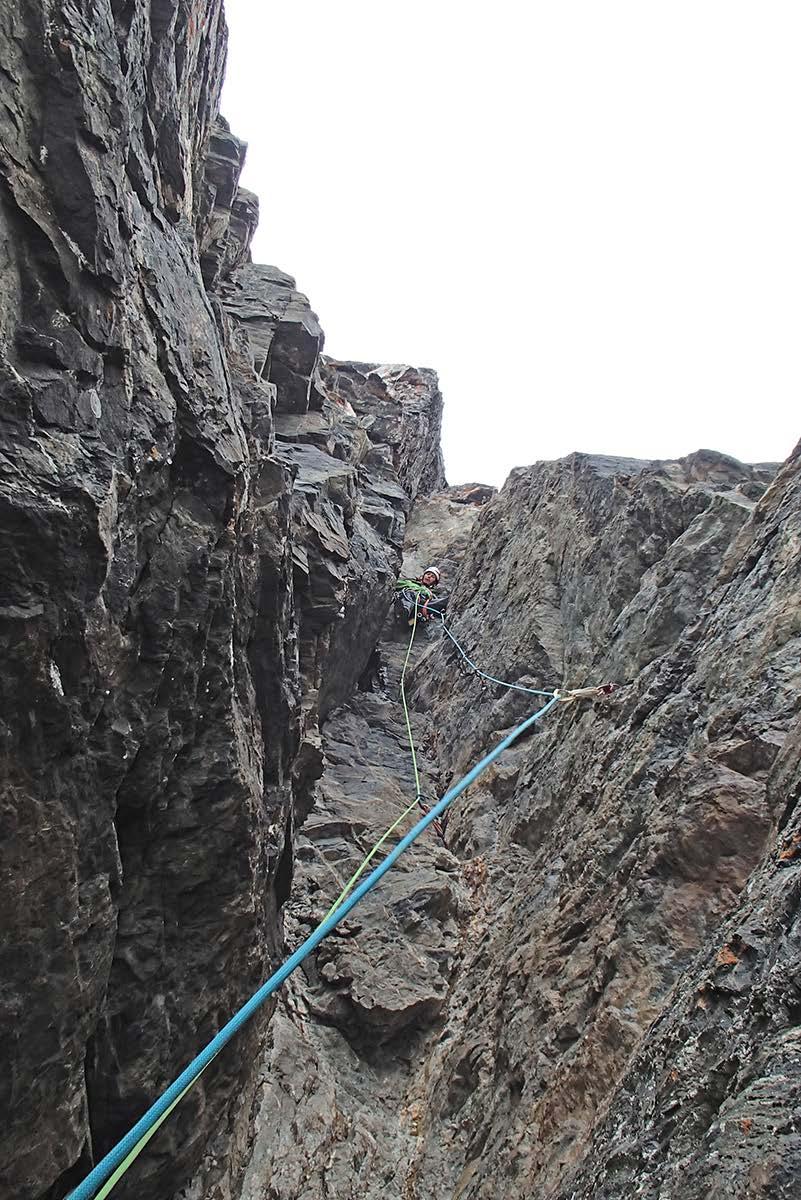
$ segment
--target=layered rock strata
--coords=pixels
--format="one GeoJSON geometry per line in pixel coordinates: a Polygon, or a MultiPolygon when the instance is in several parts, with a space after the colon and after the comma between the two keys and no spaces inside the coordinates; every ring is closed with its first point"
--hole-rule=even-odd
{"type": "MultiPolygon", "coordinates": [[[[395,574],[437,562],[451,591],[452,628],[473,659],[496,676],[535,688],[615,681],[611,701],[560,707],[498,763],[454,810],[445,845],[430,831],[264,1012],[212,1065],[114,1192],[163,1200],[316,1200],[322,1196],[691,1200],[790,1200],[801,1168],[798,1104],[801,628],[801,450],[777,473],[706,452],[663,464],[581,456],[515,471],[499,495],[477,484],[446,490],[439,444],[441,397],[431,371],[326,360],[319,321],[288,274],[250,262],[258,202],[238,184],[245,148],[218,117],[226,38],[220,0],[23,2],[0,11],[0,507],[0,900],[3,922],[0,950],[0,1196],[60,1200],[323,914],[362,855],[412,798],[415,788],[397,689],[409,630],[385,622],[395,574]]],[[[438,795],[537,703],[471,674],[450,641],[427,629],[410,655],[411,718],[426,796],[438,795]]]]}
{"type": "MultiPolygon", "coordinates": [[[[0,15],[0,58],[8,88],[0,114],[0,391],[0,595],[2,787],[0,1022],[4,1068],[0,1082],[0,1195],[60,1198],[119,1137],[258,984],[284,951],[280,909],[292,885],[293,831],[320,766],[318,717],[350,689],[372,653],[371,633],[398,568],[406,514],[416,491],[442,485],[437,384],[432,373],[321,362],[322,332],[290,277],[248,261],[257,205],[237,184],[245,149],[216,118],[226,50],[220,3],[105,3],[15,6],[0,15]]],[[[207,1192],[227,1188],[248,1128],[252,1068],[267,1012],[204,1075],[114,1194],[170,1197],[201,1163],[207,1192]]]]}
{"type": "MultiPolygon", "coordinates": [[[[459,802],[449,825],[447,851],[430,835],[371,902],[361,907],[293,984],[273,1023],[244,1195],[249,1200],[379,1195],[489,1197],[790,1196],[801,1148],[793,1123],[795,990],[797,726],[801,697],[798,574],[799,455],[778,474],[703,451],[679,462],[649,463],[579,456],[513,473],[504,490],[461,528],[441,520],[448,494],[418,502],[406,536],[415,567],[458,546],[461,560],[451,605],[451,627],[476,661],[497,676],[534,688],[616,682],[611,701],[564,706],[512,750],[459,802]]],[[[310,925],[362,851],[393,819],[414,787],[396,690],[401,639],[389,626],[379,647],[384,673],[378,693],[358,697],[332,718],[330,758],[321,783],[321,803],[301,833],[291,918],[310,925]]],[[[451,642],[424,642],[414,660],[413,725],[427,764],[427,783],[443,790],[528,713],[535,700],[488,684],[465,668],[451,642]]]]}

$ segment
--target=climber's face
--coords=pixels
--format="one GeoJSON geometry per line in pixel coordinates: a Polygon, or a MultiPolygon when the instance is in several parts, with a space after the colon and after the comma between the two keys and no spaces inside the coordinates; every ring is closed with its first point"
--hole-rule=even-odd
{"type": "Polygon", "coordinates": [[[431,587],[435,586],[437,582],[437,577],[434,572],[426,571],[422,577],[422,581],[426,586],[431,587]]]}

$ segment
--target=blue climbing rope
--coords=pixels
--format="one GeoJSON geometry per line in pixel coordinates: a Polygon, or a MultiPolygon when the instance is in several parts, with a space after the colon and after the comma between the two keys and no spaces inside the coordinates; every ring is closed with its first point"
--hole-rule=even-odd
{"type": "Polygon", "coordinates": [[[520,724],[477,764],[408,832],[388,855],[333,913],[326,917],[303,943],[242,1007],[184,1070],[113,1149],[109,1151],[69,1196],[69,1200],[92,1200],[104,1183],[162,1121],[209,1063],[289,976],[354,907],[370,892],[404,852],[514,741],[550,711],[558,702],[558,697],[552,695],[549,701],[520,724]]]}
{"type": "Polygon", "coordinates": [[[443,613],[435,613],[440,617],[443,629],[463,658],[476,674],[488,681],[505,688],[539,696],[554,697],[554,692],[531,688],[498,679],[482,671],[468,656],[447,625],[443,613]]]}

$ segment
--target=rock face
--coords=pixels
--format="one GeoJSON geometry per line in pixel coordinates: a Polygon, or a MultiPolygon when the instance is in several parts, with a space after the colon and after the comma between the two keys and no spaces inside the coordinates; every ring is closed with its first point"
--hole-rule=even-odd
{"type": "Polygon", "coordinates": [[[652,727],[665,707],[674,711],[685,700],[692,720],[685,762],[677,764],[661,788],[671,816],[683,817],[668,865],[672,873],[720,879],[720,859],[757,866],[678,983],[630,1065],[570,1193],[581,1198],[679,1195],[698,1200],[704,1197],[790,1197],[796,1194],[801,1166],[799,1016],[801,1012],[801,724],[801,556],[801,443],[732,545],[700,621],[685,634],[652,679],[632,717],[652,727]],[[672,676],[675,695],[659,696],[672,676]]]}
{"type": "MultiPolygon", "coordinates": [[[[801,452],[778,475],[703,451],[679,462],[647,463],[579,456],[515,472],[499,496],[480,509],[458,508],[447,493],[417,502],[407,534],[408,567],[436,558],[459,568],[451,604],[451,628],[475,662],[502,679],[537,688],[615,681],[619,688],[609,701],[563,706],[501,759],[459,803],[450,820],[447,851],[430,833],[290,985],[271,1026],[244,1200],[337,1196],[576,1197],[791,1196],[801,1161],[801,1139],[791,1117],[797,1101],[798,906],[798,714],[801,698],[799,587],[801,452]]],[[[287,910],[302,932],[322,917],[338,885],[415,791],[396,688],[404,638],[388,626],[380,643],[380,690],[351,700],[326,726],[320,800],[300,833],[295,892],[287,910]]],[[[450,640],[434,637],[414,653],[413,727],[424,756],[426,789],[443,790],[541,701],[486,683],[466,668],[450,640]]]]}
{"type": "MultiPolygon", "coordinates": [[[[445,1143],[465,1173],[452,1183],[465,1196],[491,1195],[490,1178],[504,1177],[510,1195],[571,1195],[578,1185],[563,1175],[587,1169],[587,1137],[638,1049],[649,1059],[648,1026],[670,1007],[671,989],[717,934],[755,867],[769,852],[788,797],[774,783],[799,706],[797,565],[787,554],[797,535],[798,460],[791,464],[756,508],[751,498],[766,481],[766,473],[742,468],[717,455],[701,454],[679,463],[645,465],[581,458],[515,474],[497,503],[485,510],[454,596],[457,633],[479,662],[491,662],[501,678],[574,686],[611,679],[623,686],[609,707],[565,708],[458,810],[453,825],[454,845],[489,862],[487,929],[454,994],[449,1046],[441,1057],[441,1081],[429,1089],[429,1104],[437,1113],[451,1072],[468,1057],[473,1082],[453,1119],[425,1139],[427,1163],[445,1143]],[[751,626],[758,608],[761,623],[778,633],[761,638],[751,626]]],[[[456,773],[526,710],[514,693],[475,704],[478,683],[468,678],[455,699],[451,651],[442,645],[420,684],[420,699],[433,714],[443,755],[456,773]]],[[[654,1176],[648,1144],[642,1148],[642,1183],[654,1176]]]]}
{"type": "MultiPolygon", "coordinates": [[[[237,186],[245,149],[216,118],[226,37],[219,3],[17,4],[0,16],[0,57],[10,90],[0,112],[0,390],[0,564],[2,790],[0,1024],[4,1068],[0,1085],[0,1195],[63,1197],[252,991],[283,951],[280,911],[291,885],[293,831],[320,771],[319,717],[352,687],[370,657],[399,561],[406,515],[415,493],[442,485],[439,431],[441,401],[433,373],[325,363],[318,321],[288,275],[249,263],[256,200],[237,186]]],[[[171,1197],[202,1161],[203,1194],[225,1194],[245,1142],[261,1021],[215,1062],[114,1194],[171,1197]]]]}
{"type": "Polygon", "coordinates": [[[416,797],[399,684],[404,662],[423,796],[433,800],[540,702],[480,678],[433,624],[415,637],[387,616],[395,576],[437,563],[450,594],[450,627],[470,658],[491,675],[534,689],[616,682],[609,700],[559,705],[456,805],[444,842],[430,830],[188,1093],[113,1194],[167,1200],[314,1200],[322,1197],[586,1200],[770,1200],[797,1195],[800,1166],[801,854],[801,447],[777,473],[704,451],[679,461],[649,463],[579,456],[515,471],[499,495],[478,483],[446,488],[439,442],[442,400],[432,371],[325,359],[320,324],[290,275],[250,261],[258,201],[238,185],[245,149],[218,115],[226,36],[219,0],[96,0],[47,5],[24,0],[0,11],[0,395],[0,894],[1,1197],[60,1200],[323,914],[366,852],[416,797]]]}

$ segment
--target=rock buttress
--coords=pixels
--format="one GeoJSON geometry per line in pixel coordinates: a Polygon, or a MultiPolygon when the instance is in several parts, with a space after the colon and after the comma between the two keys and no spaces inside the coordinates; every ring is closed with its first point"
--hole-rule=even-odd
{"type": "MultiPolygon", "coordinates": [[[[721,849],[734,861],[748,849],[759,863],[720,925],[711,932],[639,1046],[582,1165],[562,1195],[585,1200],[601,1195],[616,1200],[635,1194],[651,1200],[667,1194],[687,1200],[726,1196],[788,1200],[796,1194],[801,1166],[799,1017],[801,1013],[801,667],[801,444],[734,541],[705,614],[694,660],[673,704],[694,695],[700,699],[687,763],[675,768],[664,790],[687,816],[673,850],[673,874],[680,854],[701,874],[721,849]],[[748,820],[737,819],[737,793],[755,792],[759,817],[769,825],[767,839],[756,838],[748,820]],[[718,781],[715,796],[686,786],[702,770],[718,781]],[[698,808],[704,799],[715,801],[710,812],[698,808]]],[[[648,725],[669,702],[654,679],[638,715],[648,725]]],[[[686,670],[687,654],[678,646],[666,671],[686,670]]],[[[719,871],[703,880],[707,888],[719,882],[719,871]]]]}
{"type": "MultiPolygon", "coordinates": [[[[490,1198],[654,1195],[724,1195],[734,1177],[737,1197],[788,1195],[798,1168],[799,1139],[793,1128],[797,952],[794,940],[799,679],[797,454],[779,474],[705,451],[676,462],[648,463],[581,456],[516,472],[462,536],[433,517],[441,498],[419,502],[408,535],[415,567],[459,544],[464,553],[450,608],[453,629],[475,660],[500,677],[538,688],[615,681],[619,688],[611,703],[562,708],[513,749],[460,801],[450,821],[447,851],[429,834],[296,978],[274,1020],[244,1198],[398,1195],[490,1198]],[[708,1161],[707,1136],[720,1148],[708,1161]]],[[[323,730],[328,759],[317,806],[301,832],[296,896],[289,914],[304,927],[317,921],[364,849],[401,809],[413,786],[396,693],[402,641],[387,628],[377,690],[353,698],[323,730]]],[[[462,672],[451,642],[434,639],[416,657],[413,725],[422,751],[425,787],[440,792],[526,715],[533,702],[462,672]]]]}
{"type": "MultiPolygon", "coordinates": [[[[0,55],[10,89],[0,117],[0,506],[0,583],[3,944],[0,974],[0,1033],[3,1055],[0,1191],[25,1200],[61,1197],[122,1134],[284,955],[279,910],[291,885],[293,825],[319,767],[319,711],[347,694],[369,656],[369,626],[388,595],[413,493],[441,483],[438,388],[430,372],[353,368],[379,400],[365,399],[363,412],[329,393],[318,321],[287,275],[250,264],[249,244],[258,206],[237,184],[245,148],[216,117],[226,46],[220,3],[104,3],[48,7],[28,1],[0,15],[0,55]],[[323,444],[312,446],[301,429],[276,443],[275,414],[317,419],[323,444]]],[[[170,1198],[202,1160],[203,1196],[227,1195],[248,1128],[254,1057],[268,1012],[211,1066],[114,1193],[170,1198]]]]}

